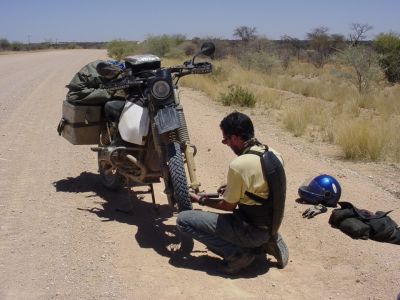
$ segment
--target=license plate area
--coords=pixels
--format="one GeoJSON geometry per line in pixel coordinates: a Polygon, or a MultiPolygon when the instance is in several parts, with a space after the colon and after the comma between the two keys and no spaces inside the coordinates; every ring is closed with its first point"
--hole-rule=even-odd
{"type": "Polygon", "coordinates": [[[160,109],[157,113],[155,117],[155,122],[158,133],[161,134],[177,129],[181,126],[180,123],[178,114],[175,108],[173,107],[165,107],[167,108],[160,109]]]}

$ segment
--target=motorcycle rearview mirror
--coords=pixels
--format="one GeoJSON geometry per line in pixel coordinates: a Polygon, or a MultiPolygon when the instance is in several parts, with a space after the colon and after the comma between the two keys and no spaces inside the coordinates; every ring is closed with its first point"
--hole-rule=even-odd
{"type": "Polygon", "coordinates": [[[215,51],[215,47],[214,43],[210,42],[204,42],[202,45],[200,50],[193,56],[192,60],[192,64],[194,64],[194,61],[197,56],[201,54],[211,57],[214,53],[215,51]]]}
{"type": "Polygon", "coordinates": [[[206,42],[204,43],[203,43],[200,50],[203,55],[209,56],[209,57],[213,55],[215,51],[215,47],[214,43],[210,42],[206,42]]]}
{"type": "Polygon", "coordinates": [[[108,78],[112,78],[116,76],[120,73],[121,70],[116,66],[105,62],[99,62],[96,67],[96,71],[102,76],[108,78]]]}

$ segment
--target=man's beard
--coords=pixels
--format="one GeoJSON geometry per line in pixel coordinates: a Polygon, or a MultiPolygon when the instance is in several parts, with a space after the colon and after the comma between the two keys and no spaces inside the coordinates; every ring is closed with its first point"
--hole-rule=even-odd
{"type": "Polygon", "coordinates": [[[231,147],[231,148],[236,155],[238,156],[242,154],[243,148],[235,147],[231,147]]]}

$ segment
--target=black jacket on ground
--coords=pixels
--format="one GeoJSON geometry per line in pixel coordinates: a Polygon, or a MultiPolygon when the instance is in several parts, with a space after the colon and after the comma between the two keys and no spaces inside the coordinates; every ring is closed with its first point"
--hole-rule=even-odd
{"type": "Polygon", "coordinates": [[[371,239],[376,241],[396,244],[400,244],[400,229],[396,223],[387,215],[391,212],[378,211],[374,214],[366,210],[356,208],[355,206],[348,202],[338,202],[341,208],[333,210],[329,220],[329,223],[334,227],[339,229],[354,239],[371,239]]]}

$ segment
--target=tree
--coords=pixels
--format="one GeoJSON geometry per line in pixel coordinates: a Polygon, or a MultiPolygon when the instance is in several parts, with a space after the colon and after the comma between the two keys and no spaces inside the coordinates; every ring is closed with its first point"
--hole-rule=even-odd
{"type": "Polygon", "coordinates": [[[353,46],[357,45],[358,43],[366,38],[366,33],[371,30],[372,30],[373,27],[371,25],[367,24],[352,23],[350,27],[352,32],[349,35],[349,40],[353,46]]]}
{"type": "Polygon", "coordinates": [[[332,34],[330,37],[331,46],[331,50],[342,50],[346,48],[346,41],[344,36],[340,34],[332,34]]]}
{"type": "Polygon", "coordinates": [[[374,45],[376,50],[381,56],[379,60],[380,66],[382,67],[389,82],[393,83],[400,82],[400,35],[392,32],[390,33],[381,34],[374,40],[374,45]]]}
{"type": "Polygon", "coordinates": [[[240,39],[245,42],[248,42],[257,38],[256,31],[257,33],[257,29],[254,27],[242,26],[238,26],[240,27],[235,28],[233,36],[240,39]]]}
{"type": "Polygon", "coordinates": [[[307,33],[307,37],[311,51],[308,51],[309,57],[311,61],[315,66],[320,68],[324,66],[328,59],[330,54],[334,51],[336,51],[343,48],[345,44],[345,40],[343,35],[338,34],[334,34],[330,35],[327,27],[322,26],[315,29],[309,33],[307,33]]]}
{"type": "Polygon", "coordinates": [[[7,39],[3,38],[1,39],[0,40],[0,50],[6,50],[10,49],[11,44],[10,43],[7,39]]]}
{"type": "Polygon", "coordinates": [[[296,38],[286,35],[285,35],[281,37],[281,40],[284,46],[286,46],[297,58],[298,61],[299,59],[301,50],[304,48],[304,43],[300,40],[296,38]]]}
{"type": "Polygon", "coordinates": [[[322,26],[317,28],[316,28],[311,32],[307,33],[307,39],[309,40],[309,44],[312,51],[309,51],[309,56],[313,64],[317,67],[321,67],[325,64],[331,50],[330,37],[328,33],[329,29],[326,27],[322,26]]]}
{"type": "Polygon", "coordinates": [[[381,79],[381,72],[379,66],[378,57],[376,53],[370,48],[362,46],[350,46],[341,52],[340,50],[336,57],[336,61],[351,68],[344,68],[341,72],[344,76],[348,78],[357,88],[360,93],[364,93],[368,91],[373,83],[381,79]]]}

